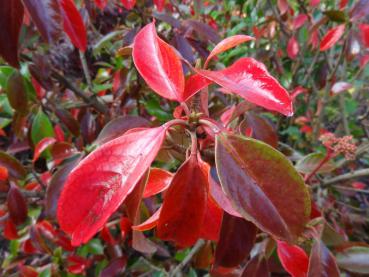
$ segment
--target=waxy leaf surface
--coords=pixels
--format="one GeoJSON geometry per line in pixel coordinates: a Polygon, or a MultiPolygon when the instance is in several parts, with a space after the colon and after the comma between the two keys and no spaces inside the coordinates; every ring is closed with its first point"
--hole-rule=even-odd
{"type": "Polygon", "coordinates": [[[0,54],[11,66],[15,67],[19,67],[18,52],[18,41],[19,35],[23,20],[24,10],[21,0],[1,0],[0,19],[0,26],[1,30],[0,35],[0,54]]]}
{"type": "Polygon", "coordinates": [[[97,149],[88,156],[72,171],[67,180],[59,200],[57,213],[59,224],[64,231],[72,235],[72,245],[79,245],[89,240],[104,224],[108,218],[119,206],[133,189],[155,158],[165,137],[166,127],[161,126],[156,128],[147,129],[137,129],[129,132],[120,137],[109,142],[97,149]]]}
{"type": "Polygon", "coordinates": [[[345,24],[342,24],[338,26],[330,29],[322,39],[321,43],[320,44],[320,51],[325,51],[329,49],[335,45],[339,40],[343,34],[345,30],[345,24]]]}
{"type": "Polygon", "coordinates": [[[23,0],[23,2],[28,11],[30,15],[32,20],[41,34],[44,39],[49,43],[51,43],[57,40],[61,34],[61,24],[62,20],[59,2],[58,0],[23,0]]]}
{"type": "Polygon", "coordinates": [[[314,277],[318,276],[327,277],[339,277],[340,273],[338,268],[334,257],[327,247],[324,244],[321,240],[317,240],[314,244],[311,250],[309,261],[308,277],[314,277]]]}
{"type": "Polygon", "coordinates": [[[87,38],[86,29],[82,18],[75,4],[72,0],[60,0],[61,8],[61,14],[62,14],[64,30],[72,42],[74,46],[83,52],[85,52],[87,48],[87,38]]]}
{"type": "Polygon", "coordinates": [[[218,43],[210,53],[205,63],[204,67],[206,68],[210,60],[214,57],[221,53],[238,45],[244,42],[246,42],[254,39],[253,37],[245,35],[236,35],[227,38],[218,43]]]}
{"type": "Polygon", "coordinates": [[[196,242],[199,237],[201,229],[201,225],[204,221],[206,209],[208,193],[208,172],[205,172],[204,167],[199,163],[204,163],[193,153],[182,165],[174,176],[170,185],[165,195],[157,228],[157,233],[158,237],[164,240],[169,240],[173,241],[180,246],[190,246],[196,242]]]}
{"type": "Polygon", "coordinates": [[[293,113],[292,101],[289,94],[279,83],[276,79],[269,74],[264,64],[261,63],[252,58],[241,58],[228,68],[218,71],[213,71],[196,69],[197,73],[214,82],[223,87],[225,90],[238,95],[250,102],[270,110],[277,111],[290,117],[293,113]]]}
{"type": "Polygon", "coordinates": [[[293,167],[293,166],[281,153],[265,143],[253,139],[231,134],[221,133],[216,136],[216,165],[220,181],[223,189],[231,201],[235,209],[246,219],[253,222],[262,230],[276,237],[289,241],[294,241],[302,232],[310,214],[310,200],[309,193],[302,178],[293,167]]]}
{"type": "Polygon", "coordinates": [[[157,194],[167,189],[169,186],[172,180],[173,176],[173,174],[163,169],[157,168],[152,168],[150,171],[149,177],[145,189],[143,193],[143,197],[146,198],[157,194]]]}
{"type": "Polygon", "coordinates": [[[293,245],[289,245],[288,243],[281,241],[277,241],[277,250],[278,256],[285,270],[293,276],[291,277],[306,277],[308,269],[308,257],[304,250],[297,246],[293,245]]]}
{"type": "Polygon", "coordinates": [[[136,36],[133,45],[133,60],[137,69],[150,88],[163,97],[171,100],[175,100],[182,102],[185,100],[183,95],[185,82],[181,61],[176,51],[169,45],[159,38],[156,32],[154,23],[150,23],[143,28],[136,36]]]}

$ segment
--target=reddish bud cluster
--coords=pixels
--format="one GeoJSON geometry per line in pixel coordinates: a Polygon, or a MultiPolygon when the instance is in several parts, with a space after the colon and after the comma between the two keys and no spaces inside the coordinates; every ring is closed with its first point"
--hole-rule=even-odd
{"type": "Polygon", "coordinates": [[[332,133],[328,133],[321,135],[319,139],[325,147],[332,151],[334,155],[343,154],[347,160],[354,160],[355,158],[355,153],[357,148],[355,144],[353,142],[353,137],[351,136],[346,136],[339,138],[338,138],[332,133]]]}

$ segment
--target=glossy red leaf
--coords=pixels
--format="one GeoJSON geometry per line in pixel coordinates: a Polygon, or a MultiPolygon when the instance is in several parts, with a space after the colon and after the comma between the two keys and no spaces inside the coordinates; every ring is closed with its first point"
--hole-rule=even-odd
{"type": "Polygon", "coordinates": [[[61,35],[61,23],[62,19],[60,9],[59,0],[45,0],[41,1],[33,0],[22,0],[25,6],[30,15],[32,20],[41,34],[44,39],[49,43],[56,41],[61,35]]]}
{"type": "Polygon", "coordinates": [[[303,26],[306,21],[308,20],[308,16],[305,14],[299,14],[298,17],[297,15],[293,21],[293,29],[296,30],[303,26]]]}
{"type": "Polygon", "coordinates": [[[149,230],[153,228],[157,225],[160,216],[161,210],[161,206],[154,214],[145,221],[142,223],[138,225],[132,226],[132,229],[135,230],[140,231],[144,231],[149,230]]]}
{"type": "Polygon", "coordinates": [[[208,194],[208,197],[206,210],[204,220],[201,226],[200,237],[206,240],[209,240],[217,242],[218,241],[220,232],[223,214],[223,211],[212,198],[210,194],[208,194]]]}
{"type": "Polygon", "coordinates": [[[12,220],[16,225],[20,225],[26,221],[28,216],[28,212],[27,203],[25,198],[17,186],[13,184],[11,184],[7,197],[7,203],[8,207],[9,215],[12,220]]]}
{"type": "Polygon", "coordinates": [[[156,7],[159,12],[162,12],[165,6],[165,4],[166,0],[154,0],[154,3],[156,7]]]}
{"type": "Polygon", "coordinates": [[[137,183],[149,167],[156,156],[164,140],[167,127],[162,126],[155,128],[135,129],[126,134],[103,145],[88,156],[72,171],[67,180],[59,200],[57,213],[59,224],[64,231],[72,235],[72,244],[76,246],[87,241],[101,228],[112,213],[116,210],[126,197],[134,188],[137,183]]]}
{"type": "Polygon", "coordinates": [[[307,255],[304,250],[299,247],[295,245],[291,245],[285,242],[281,241],[277,241],[277,250],[278,256],[285,270],[293,276],[291,277],[307,277],[308,265],[309,260],[307,255]]]}
{"type": "Polygon", "coordinates": [[[251,40],[255,40],[253,37],[245,35],[236,35],[227,38],[218,43],[210,53],[205,63],[204,68],[206,68],[210,60],[219,54],[240,44],[251,40]]]}
{"type": "Polygon", "coordinates": [[[48,137],[44,138],[40,141],[37,144],[35,148],[34,154],[33,161],[34,162],[39,158],[43,151],[47,149],[49,146],[53,145],[56,141],[56,139],[52,137],[48,137]]]}
{"type": "Polygon", "coordinates": [[[183,93],[185,83],[181,60],[180,59],[176,51],[168,44],[158,37],[156,32],[154,23],[150,23],[143,28],[136,36],[133,45],[133,50],[132,54],[135,65],[140,74],[149,86],[157,93],[163,97],[172,100],[176,100],[180,102],[185,101],[183,93]]]}
{"type": "Polygon", "coordinates": [[[362,23],[364,24],[359,24],[359,28],[361,32],[361,39],[363,43],[366,48],[369,48],[369,24],[366,24],[362,23]]]}
{"type": "Polygon", "coordinates": [[[9,175],[8,169],[6,167],[2,166],[0,166],[0,181],[6,181],[8,179],[9,175]]]}
{"type": "Polygon", "coordinates": [[[201,159],[193,153],[182,165],[174,176],[165,196],[161,211],[157,228],[157,233],[158,237],[164,240],[169,240],[173,241],[178,245],[183,247],[193,245],[199,237],[201,230],[201,225],[204,220],[206,211],[208,188],[208,172],[205,172],[201,159]]]}
{"type": "Polygon", "coordinates": [[[167,189],[169,186],[172,180],[173,176],[173,174],[163,169],[157,168],[152,168],[150,171],[149,178],[144,191],[143,196],[145,198],[150,197],[159,193],[167,189]]]}
{"type": "Polygon", "coordinates": [[[222,267],[236,267],[247,258],[249,254],[255,243],[256,236],[257,230],[256,226],[252,223],[241,218],[232,216],[224,212],[220,235],[215,254],[215,265],[222,267]]]}
{"type": "Polygon", "coordinates": [[[216,136],[216,165],[220,181],[224,191],[232,202],[234,208],[246,219],[251,221],[262,230],[276,237],[289,241],[294,241],[302,232],[310,214],[310,200],[309,193],[302,178],[294,168],[292,164],[281,153],[270,146],[264,143],[251,138],[247,138],[237,135],[221,133],[216,136]]]}
{"type": "Polygon", "coordinates": [[[268,264],[265,258],[258,255],[256,255],[248,262],[243,272],[241,277],[269,277],[270,273],[268,268],[268,264]]]}
{"type": "Polygon", "coordinates": [[[205,88],[213,82],[199,74],[193,74],[186,79],[184,93],[184,99],[187,100],[201,90],[205,88]]]}
{"type": "Polygon", "coordinates": [[[95,4],[99,9],[104,10],[108,2],[108,0],[94,0],[95,4]]]}
{"type": "Polygon", "coordinates": [[[340,39],[344,33],[345,29],[345,24],[342,24],[330,29],[325,35],[322,39],[320,45],[320,51],[325,51],[329,49],[335,45],[340,39]]]}
{"type": "Polygon", "coordinates": [[[5,0],[1,2],[0,17],[0,26],[1,30],[0,35],[0,54],[11,66],[15,67],[19,67],[18,50],[18,43],[19,35],[23,20],[24,11],[23,6],[21,0],[5,0]]]}
{"type": "Polygon", "coordinates": [[[121,0],[121,2],[124,8],[128,10],[129,10],[133,9],[136,3],[136,0],[121,0]]]}
{"type": "Polygon", "coordinates": [[[217,71],[212,71],[196,69],[197,73],[211,80],[221,86],[226,90],[240,96],[250,102],[263,107],[267,109],[277,111],[290,117],[293,113],[292,101],[288,92],[280,85],[276,79],[269,74],[264,64],[261,63],[252,58],[241,58],[231,66],[223,70],[217,71]]]}
{"type": "Polygon", "coordinates": [[[16,226],[12,220],[11,219],[7,219],[4,224],[4,228],[3,233],[4,238],[8,240],[14,240],[19,238],[19,236],[17,232],[16,226]]]}
{"type": "Polygon", "coordinates": [[[287,47],[287,53],[290,59],[294,59],[298,56],[299,50],[299,45],[297,39],[295,37],[291,37],[288,42],[287,47]]]}
{"type": "Polygon", "coordinates": [[[314,277],[318,276],[329,277],[339,277],[340,273],[334,257],[327,247],[324,244],[321,240],[317,240],[312,247],[309,260],[308,277],[314,277]]]}
{"type": "Polygon", "coordinates": [[[73,0],[60,0],[61,10],[63,21],[64,30],[70,39],[74,46],[83,52],[85,52],[87,48],[87,38],[86,29],[82,18],[73,0]]]}

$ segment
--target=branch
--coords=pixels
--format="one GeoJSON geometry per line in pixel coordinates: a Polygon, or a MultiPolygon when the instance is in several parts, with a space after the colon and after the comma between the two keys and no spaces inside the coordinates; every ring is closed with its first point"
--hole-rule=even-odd
{"type": "Polygon", "coordinates": [[[334,177],[330,179],[323,180],[323,186],[326,186],[343,181],[344,181],[361,177],[369,176],[369,168],[365,168],[367,169],[362,169],[358,170],[348,173],[334,177]]]}

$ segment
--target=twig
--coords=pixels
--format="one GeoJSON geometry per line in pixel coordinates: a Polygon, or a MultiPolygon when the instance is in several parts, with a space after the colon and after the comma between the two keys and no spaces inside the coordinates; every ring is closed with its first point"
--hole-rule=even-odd
{"type": "Polygon", "coordinates": [[[89,90],[92,92],[93,87],[92,84],[91,78],[87,63],[86,57],[84,52],[80,51],[79,52],[80,59],[81,61],[82,67],[86,80],[89,90]]]}
{"type": "Polygon", "coordinates": [[[348,173],[337,176],[330,179],[325,179],[323,182],[323,186],[327,186],[333,184],[344,181],[361,177],[369,176],[369,168],[365,168],[367,169],[362,169],[358,170],[348,173]]]}
{"type": "Polygon", "coordinates": [[[143,263],[149,267],[152,271],[160,272],[164,274],[164,276],[169,276],[169,275],[164,268],[163,268],[156,266],[149,261],[145,259],[145,258],[141,256],[139,259],[139,261],[143,263]]]}
{"type": "Polygon", "coordinates": [[[205,245],[205,241],[201,239],[197,241],[197,242],[194,246],[181,263],[176,266],[173,271],[170,272],[169,276],[172,277],[176,276],[176,275],[182,271],[183,267],[185,267],[192,259],[195,254],[205,245]]]}
{"type": "MultiPolygon", "coordinates": [[[[44,193],[39,191],[33,191],[21,190],[21,194],[27,198],[42,198],[44,195],[44,193]]],[[[0,192],[0,199],[6,199],[8,194],[7,192],[0,192]]]]}

